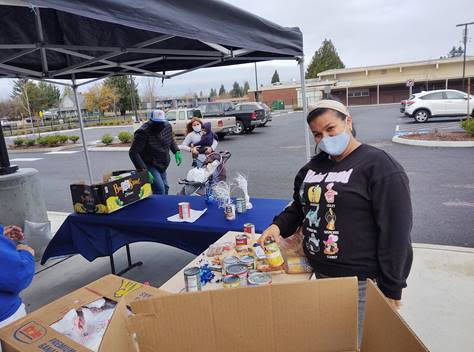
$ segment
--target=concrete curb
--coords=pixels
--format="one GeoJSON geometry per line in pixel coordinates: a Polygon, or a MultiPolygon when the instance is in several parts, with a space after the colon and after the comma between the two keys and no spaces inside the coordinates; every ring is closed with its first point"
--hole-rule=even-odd
{"type": "MultiPolygon", "coordinates": [[[[126,124],[128,125],[122,125],[100,126],[96,126],[84,127],[84,130],[99,129],[119,128],[128,127],[132,127],[135,125],[131,124],[126,124]]],[[[63,132],[75,132],[80,131],[80,128],[74,128],[72,129],[67,129],[55,131],[41,132],[41,135],[52,135],[57,134],[63,132]]],[[[5,139],[10,138],[19,138],[17,137],[25,138],[37,136],[37,133],[29,133],[29,134],[10,136],[5,136],[5,139]]]]}
{"type": "Polygon", "coordinates": [[[52,152],[64,150],[77,148],[79,147],[83,147],[83,145],[81,144],[71,144],[73,145],[68,145],[59,147],[49,148],[45,148],[25,149],[8,149],[8,153],[11,154],[16,154],[35,153],[39,153],[52,152]]]}
{"type": "Polygon", "coordinates": [[[394,136],[391,140],[395,143],[414,146],[431,147],[474,147],[474,141],[435,141],[417,140],[413,140],[402,138],[398,136],[394,136]]]}
{"type": "Polygon", "coordinates": [[[130,148],[131,147],[91,147],[87,149],[89,150],[87,151],[96,152],[128,152],[130,148]]]}

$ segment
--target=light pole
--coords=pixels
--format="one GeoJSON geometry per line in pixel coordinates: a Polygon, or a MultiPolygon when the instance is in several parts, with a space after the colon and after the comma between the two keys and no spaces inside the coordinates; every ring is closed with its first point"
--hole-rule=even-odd
{"type": "Polygon", "coordinates": [[[463,91],[465,88],[465,76],[466,56],[466,52],[468,33],[468,26],[473,25],[474,23],[474,22],[469,22],[471,23],[464,23],[456,25],[456,27],[464,27],[463,32],[463,42],[464,46],[463,61],[463,67],[462,86],[463,91]]]}
{"type": "Polygon", "coordinates": [[[254,62],[255,74],[255,82],[256,86],[255,97],[257,102],[259,101],[258,86],[258,80],[257,71],[257,67],[256,62],[254,62]]]}

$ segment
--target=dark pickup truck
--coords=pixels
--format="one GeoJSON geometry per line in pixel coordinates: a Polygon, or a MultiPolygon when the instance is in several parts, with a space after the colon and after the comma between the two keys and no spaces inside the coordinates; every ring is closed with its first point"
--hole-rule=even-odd
{"type": "Polygon", "coordinates": [[[247,104],[240,104],[236,107],[231,103],[213,102],[215,103],[206,103],[197,107],[201,112],[203,118],[218,117],[231,116],[235,116],[236,122],[234,133],[239,134],[248,133],[254,130],[257,125],[261,124],[265,117],[265,109],[255,109],[255,106],[244,106],[247,104]]]}

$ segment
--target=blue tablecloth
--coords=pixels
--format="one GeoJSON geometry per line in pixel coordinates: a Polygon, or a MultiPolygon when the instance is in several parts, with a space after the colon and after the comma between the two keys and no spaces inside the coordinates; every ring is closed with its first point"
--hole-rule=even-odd
{"type": "Polygon", "coordinates": [[[226,221],[223,210],[214,204],[210,206],[205,203],[204,197],[177,196],[153,196],[149,198],[128,206],[118,211],[108,215],[76,214],[69,215],[49,244],[40,263],[44,264],[49,258],[73,254],[80,254],[90,261],[99,257],[110,256],[117,250],[127,244],[143,241],[158,242],[182,249],[197,255],[203,251],[228,231],[242,231],[245,223],[249,222],[254,224],[257,232],[262,232],[272,221],[273,217],[283,210],[288,203],[288,200],[256,199],[251,199],[254,208],[243,214],[238,214],[235,221],[226,221]],[[201,210],[207,207],[207,211],[195,223],[175,223],[165,220],[178,212],[178,203],[184,201],[189,202],[192,209],[201,210]]]}

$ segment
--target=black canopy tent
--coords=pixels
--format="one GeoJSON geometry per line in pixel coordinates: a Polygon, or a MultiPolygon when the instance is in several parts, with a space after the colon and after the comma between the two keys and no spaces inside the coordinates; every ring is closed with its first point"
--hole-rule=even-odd
{"type": "MultiPolygon", "coordinates": [[[[0,0],[0,78],[29,78],[73,87],[83,143],[85,139],[82,117],[77,100],[77,87],[94,81],[117,75],[130,75],[154,77],[169,79],[202,68],[272,60],[296,60],[300,66],[303,110],[307,112],[304,79],[304,60],[302,35],[299,29],[282,27],[231,5],[217,0],[145,0],[138,3],[125,0],[30,0],[26,1],[10,0],[0,0]]],[[[2,134],[0,144],[0,174],[12,171],[2,134]]],[[[84,152],[90,180],[93,184],[93,179],[87,149],[84,144],[84,152]]],[[[309,135],[306,127],[306,151],[309,159],[309,135]]]]}

